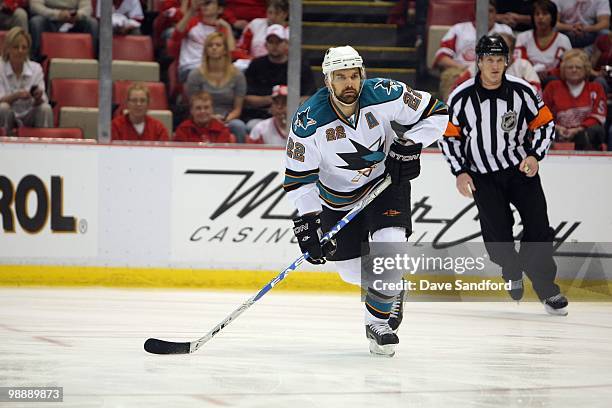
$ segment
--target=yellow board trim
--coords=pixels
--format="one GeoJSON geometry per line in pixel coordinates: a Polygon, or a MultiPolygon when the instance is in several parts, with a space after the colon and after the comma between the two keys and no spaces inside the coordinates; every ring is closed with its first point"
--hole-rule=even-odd
{"type": "MultiPolygon", "coordinates": [[[[134,288],[170,288],[254,291],[260,289],[279,273],[279,271],[234,270],[210,269],[205,270],[160,268],[137,268],[77,266],[19,265],[0,265],[0,287],[42,286],[59,287],[88,287],[92,286],[134,288]]],[[[289,291],[327,293],[341,292],[359,294],[360,289],[341,280],[337,273],[329,272],[311,272],[295,271],[278,285],[274,287],[274,291],[289,291]]],[[[569,300],[612,301],[612,281],[585,281],[577,282],[560,278],[557,282],[569,300]]],[[[448,281],[448,277],[423,275],[418,277],[406,276],[407,280],[426,279],[432,282],[448,281]]],[[[530,284],[526,281],[525,300],[537,300],[530,284]]],[[[500,291],[481,299],[501,298],[510,299],[505,291],[500,291]]],[[[480,282],[482,278],[463,276],[456,276],[466,282],[480,282]]],[[[474,300],[482,297],[473,292],[469,297],[463,294],[460,298],[474,300]]],[[[437,293],[442,296],[454,299],[452,293],[437,293]]],[[[491,278],[495,282],[501,282],[501,278],[491,278]]],[[[412,296],[424,298],[417,292],[412,296]]]]}
{"type": "MultiPolygon", "coordinates": [[[[125,287],[179,288],[255,290],[262,287],[281,271],[260,271],[209,269],[205,270],[164,268],[137,268],[78,266],[18,265],[0,265],[0,286],[92,286],[125,287]]],[[[358,288],[342,281],[336,273],[295,271],[277,287],[281,290],[344,292],[359,292],[358,288]]]]}

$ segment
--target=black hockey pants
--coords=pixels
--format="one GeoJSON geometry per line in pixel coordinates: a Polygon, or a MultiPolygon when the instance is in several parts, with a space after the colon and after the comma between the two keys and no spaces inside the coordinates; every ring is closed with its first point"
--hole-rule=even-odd
{"type": "Polygon", "coordinates": [[[483,238],[486,248],[491,260],[502,267],[502,275],[505,280],[517,280],[521,278],[523,270],[531,281],[535,292],[541,300],[560,293],[559,287],[554,283],[557,267],[553,257],[553,240],[554,232],[550,226],[547,214],[547,206],[539,175],[530,178],[519,171],[517,166],[508,169],[488,174],[480,174],[470,173],[476,189],[474,196],[478,209],[483,238]],[[523,229],[519,253],[515,249],[513,230],[514,218],[509,204],[515,205],[521,218],[523,229]]]}

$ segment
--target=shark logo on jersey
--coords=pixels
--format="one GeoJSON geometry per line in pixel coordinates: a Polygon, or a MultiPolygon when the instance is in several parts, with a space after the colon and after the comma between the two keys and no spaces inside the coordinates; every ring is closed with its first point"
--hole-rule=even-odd
{"type": "Polygon", "coordinates": [[[402,87],[396,82],[392,80],[388,79],[381,79],[374,85],[374,89],[381,88],[386,91],[387,95],[391,95],[391,92],[397,90],[402,87]]]}
{"type": "Polygon", "coordinates": [[[350,170],[354,170],[358,172],[357,176],[351,181],[357,182],[362,175],[368,177],[377,164],[381,162],[385,159],[384,147],[384,143],[381,138],[380,138],[368,148],[351,139],[349,139],[351,143],[355,148],[357,152],[345,153],[338,153],[338,156],[348,164],[345,166],[336,166],[339,168],[350,170]]]}
{"type": "Polygon", "coordinates": [[[305,130],[310,126],[312,125],[316,125],[317,121],[310,117],[309,116],[310,106],[304,110],[296,114],[296,119],[294,123],[294,128],[300,127],[305,130]]]}

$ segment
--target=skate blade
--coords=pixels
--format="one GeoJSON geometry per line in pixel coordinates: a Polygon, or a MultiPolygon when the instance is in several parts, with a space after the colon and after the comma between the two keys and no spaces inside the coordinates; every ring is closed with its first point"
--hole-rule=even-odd
{"type": "Polygon", "coordinates": [[[545,309],[548,314],[558,316],[567,316],[568,314],[567,306],[559,309],[555,309],[547,305],[545,305],[545,309]]]}
{"type": "Polygon", "coordinates": [[[395,354],[395,345],[393,344],[385,345],[381,346],[377,344],[375,340],[370,339],[369,349],[371,354],[376,356],[385,357],[393,357],[395,354]]]}

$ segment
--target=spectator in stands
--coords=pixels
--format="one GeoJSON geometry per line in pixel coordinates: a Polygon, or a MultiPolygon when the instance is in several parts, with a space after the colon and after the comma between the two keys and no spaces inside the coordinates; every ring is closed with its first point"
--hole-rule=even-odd
{"type": "MultiPolygon", "coordinates": [[[[441,40],[440,47],[436,53],[434,63],[434,67],[441,69],[440,87],[439,91],[440,95],[443,100],[447,99],[451,88],[457,79],[476,59],[475,51],[476,39],[476,28],[474,22],[464,22],[453,25],[441,40]]],[[[489,7],[488,22],[489,34],[498,33],[498,34],[507,33],[512,35],[512,30],[509,26],[495,22],[496,14],[496,4],[495,0],[489,0],[489,7]]]]}
{"type": "Polygon", "coordinates": [[[202,60],[200,67],[191,71],[186,82],[186,95],[191,96],[205,90],[213,99],[214,112],[217,119],[226,124],[240,143],[244,143],[247,133],[246,125],[240,118],[246,92],[246,80],[243,73],[232,65],[231,59],[226,38],[223,34],[216,32],[209,35],[206,39],[202,60]]]}
{"type": "Polygon", "coordinates": [[[496,0],[497,4],[496,8],[497,12],[497,16],[496,21],[500,23],[505,24],[511,27],[516,31],[524,31],[532,28],[532,18],[531,18],[534,0],[496,0]]]}
{"type": "Polygon", "coordinates": [[[518,34],[516,42],[517,54],[531,62],[545,87],[546,83],[553,79],[558,79],[555,75],[554,71],[558,68],[564,53],[572,48],[569,38],[564,34],[554,30],[557,20],[557,6],[550,0],[537,0],[534,4],[532,17],[534,29],[518,34]]]}
{"type": "Polygon", "coordinates": [[[605,140],[604,124],[607,113],[607,105],[606,96],[601,85],[588,79],[591,71],[591,64],[585,51],[578,49],[573,49],[565,52],[561,65],[561,80],[551,81],[544,90],[544,101],[551,110],[555,118],[557,140],[564,142],[574,142],[577,150],[600,149],[605,140]]]}
{"type": "MultiPolygon", "coordinates": [[[[541,85],[540,80],[532,64],[528,60],[521,58],[516,58],[514,54],[515,44],[515,38],[511,35],[505,33],[500,35],[508,45],[509,51],[506,73],[513,76],[520,78],[531,84],[538,92],[541,96],[541,85]]],[[[470,78],[475,76],[477,71],[476,62],[470,64],[470,67],[458,79],[456,83],[457,87],[461,83],[470,78]]]]}
{"type": "Polygon", "coordinates": [[[171,37],[174,30],[174,26],[181,20],[191,5],[190,0],[164,0],[159,7],[159,13],[153,23],[153,39],[156,48],[164,47],[163,42],[171,37]]]}
{"type": "Polygon", "coordinates": [[[600,35],[595,42],[592,55],[591,56],[591,61],[593,68],[592,74],[596,77],[594,80],[602,85],[606,93],[609,93],[610,87],[610,83],[612,79],[612,30],[607,34],[600,35]]]}
{"type": "Polygon", "coordinates": [[[609,0],[553,0],[557,6],[559,11],[559,20],[557,25],[557,29],[565,33],[569,38],[573,47],[578,48],[583,48],[592,45],[599,33],[606,33],[609,27],[611,13],[610,8],[609,0]]]}
{"type": "MultiPolygon", "coordinates": [[[[144,16],[140,0],[113,0],[113,5],[112,24],[114,34],[123,35],[141,35],[140,27],[144,18],[144,16]]],[[[98,1],[96,7],[96,17],[101,18],[101,1],[98,1]]]]}
{"type": "MultiPolygon", "coordinates": [[[[287,84],[288,52],[288,30],[280,25],[272,25],[267,28],[266,41],[267,55],[254,59],[250,64],[245,73],[247,84],[247,93],[242,118],[247,124],[247,129],[252,129],[256,123],[270,116],[269,109],[272,103],[272,90],[275,85],[287,84]]],[[[314,79],[308,65],[302,63],[300,91],[300,95],[311,95],[315,89],[314,79]]]]}
{"type": "Polygon", "coordinates": [[[272,96],[272,104],[270,109],[272,117],[264,120],[256,124],[249,135],[249,142],[251,143],[284,146],[286,145],[288,133],[287,118],[287,85],[277,85],[273,87],[272,96]]]}
{"type": "Polygon", "coordinates": [[[0,0],[0,30],[8,30],[13,27],[21,27],[28,33],[28,19],[27,12],[20,5],[21,2],[17,0],[0,0]]]}
{"type": "Polygon", "coordinates": [[[152,117],[147,114],[150,98],[150,93],[148,87],[142,83],[136,82],[128,87],[127,96],[127,113],[117,116],[112,122],[112,140],[149,141],[168,141],[169,137],[168,132],[163,123],[152,117]]]}
{"type": "Polygon", "coordinates": [[[4,43],[0,65],[0,124],[5,130],[5,134],[10,134],[15,127],[25,126],[30,127],[51,127],[53,123],[53,114],[45,92],[45,82],[42,67],[28,58],[31,46],[31,36],[21,27],[15,27],[8,31],[4,43]]]}
{"type": "Polygon", "coordinates": [[[204,44],[207,36],[216,31],[220,32],[226,36],[228,44],[228,48],[231,52],[235,47],[235,42],[230,25],[224,20],[218,17],[222,13],[223,0],[191,0],[191,7],[188,8],[183,17],[176,25],[173,35],[173,39],[176,43],[180,43],[179,63],[178,68],[179,78],[180,82],[185,82],[190,71],[196,68],[200,65],[204,49],[204,44]]]}
{"type": "Polygon", "coordinates": [[[243,30],[250,21],[257,18],[262,18],[266,16],[266,8],[264,0],[227,0],[227,4],[223,13],[223,18],[230,23],[233,28],[239,33],[243,30]]]}
{"type": "Polygon", "coordinates": [[[213,98],[206,92],[199,92],[194,94],[190,98],[190,118],[185,120],[177,127],[174,140],[180,142],[197,142],[220,143],[231,143],[233,142],[230,130],[220,121],[215,118],[213,105],[213,98]]]}
{"type": "Polygon", "coordinates": [[[32,53],[35,58],[40,58],[40,48],[41,34],[44,32],[75,32],[88,33],[92,35],[94,49],[97,49],[98,27],[98,23],[96,19],[92,17],[92,7],[91,0],[30,0],[30,10],[33,15],[30,20],[30,32],[32,36],[32,53]]]}
{"type": "Polygon", "coordinates": [[[238,48],[243,50],[253,58],[261,57],[267,54],[266,43],[266,31],[269,26],[274,24],[278,24],[284,27],[288,26],[289,5],[287,0],[266,0],[266,18],[257,18],[249,22],[244,30],[240,39],[237,45],[238,48]]]}

